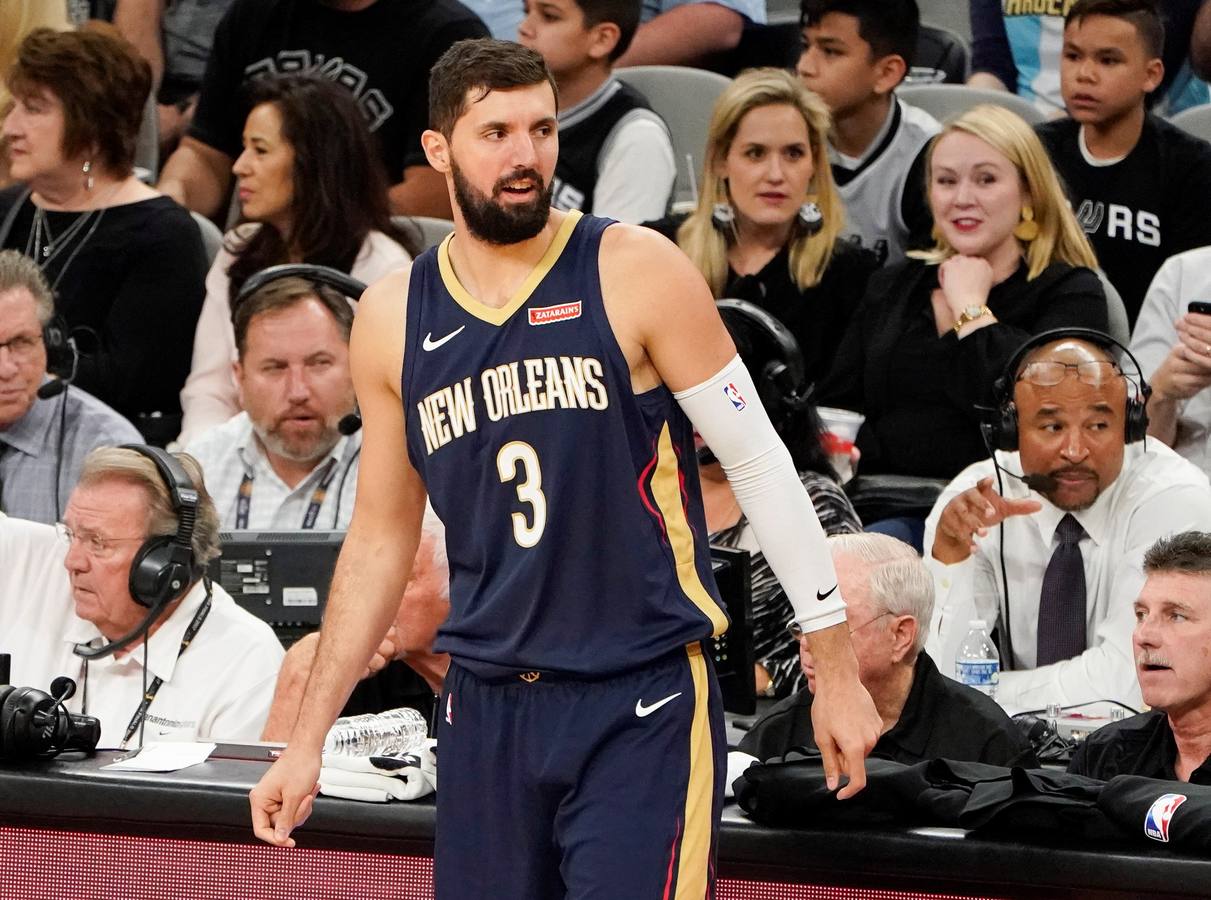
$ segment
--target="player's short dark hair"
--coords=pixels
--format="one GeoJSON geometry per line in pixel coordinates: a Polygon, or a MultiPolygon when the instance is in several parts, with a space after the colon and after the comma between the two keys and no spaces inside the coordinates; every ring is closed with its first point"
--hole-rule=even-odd
{"type": "Polygon", "coordinates": [[[449,138],[457,121],[466,112],[468,91],[478,90],[480,100],[493,90],[505,90],[548,82],[559,100],[554,79],[539,53],[515,43],[486,38],[461,40],[455,43],[439,58],[430,72],[429,93],[429,126],[449,138]]]}
{"type": "Polygon", "coordinates": [[[1148,574],[1167,573],[1211,574],[1211,534],[1197,531],[1188,531],[1162,538],[1146,551],[1143,562],[1144,572],[1148,574]]]}
{"type": "Polygon", "coordinates": [[[906,67],[911,67],[915,56],[920,26],[919,10],[916,0],[800,0],[800,23],[802,27],[816,26],[827,13],[837,13],[851,16],[857,19],[859,36],[870,45],[873,57],[880,58],[890,55],[898,55],[904,60],[906,67]]]}
{"type": "Polygon", "coordinates": [[[238,354],[241,360],[245,354],[247,333],[253,320],[259,315],[290,308],[308,299],[314,299],[322,305],[335,320],[344,341],[348,342],[354,315],[352,307],[347,299],[337,291],[327,286],[296,277],[274,279],[237,304],[232,311],[232,321],[238,354]]]}
{"type": "Polygon", "coordinates": [[[1129,22],[1134,26],[1143,43],[1149,58],[1160,58],[1163,53],[1165,35],[1163,22],[1156,4],[1153,0],[1077,0],[1065,17],[1065,27],[1086,17],[1098,15],[1119,18],[1129,22]]]}
{"type": "Polygon", "coordinates": [[[585,27],[590,28],[601,23],[614,23],[619,29],[620,35],[616,44],[609,54],[610,62],[618,59],[629,47],[640,22],[641,8],[641,0],[573,0],[583,14],[585,27]]]}

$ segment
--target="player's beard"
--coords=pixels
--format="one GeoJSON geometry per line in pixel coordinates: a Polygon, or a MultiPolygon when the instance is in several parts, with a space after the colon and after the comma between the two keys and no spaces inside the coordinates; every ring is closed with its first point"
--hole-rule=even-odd
{"type": "Polygon", "coordinates": [[[533,168],[520,170],[498,180],[490,197],[481,192],[463,177],[457,164],[451,164],[457,204],[470,233],[477,238],[491,244],[502,245],[515,244],[535,237],[545,226],[549,218],[552,189],[533,168]],[[538,186],[538,196],[526,203],[504,205],[493,199],[501,194],[504,185],[522,178],[530,178],[538,186]]]}

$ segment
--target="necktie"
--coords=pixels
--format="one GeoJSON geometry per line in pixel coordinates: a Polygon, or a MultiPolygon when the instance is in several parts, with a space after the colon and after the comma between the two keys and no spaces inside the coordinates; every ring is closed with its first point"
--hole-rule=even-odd
{"type": "Polygon", "coordinates": [[[1078,540],[1085,536],[1085,531],[1072,515],[1066,513],[1055,531],[1059,542],[1050,559],[1043,578],[1038,617],[1036,665],[1041,666],[1078,656],[1086,649],[1086,587],[1083,560],[1078,540]]]}

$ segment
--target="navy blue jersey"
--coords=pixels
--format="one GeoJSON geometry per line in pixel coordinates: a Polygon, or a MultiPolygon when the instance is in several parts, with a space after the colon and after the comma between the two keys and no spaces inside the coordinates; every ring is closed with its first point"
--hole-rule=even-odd
{"type": "Polygon", "coordinates": [[[725,629],[728,622],[714,587],[690,423],[664,385],[635,396],[627,364],[604,312],[598,267],[599,239],[610,221],[569,212],[544,258],[505,306],[497,310],[477,302],[458,282],[448,256],[450,238],[414,261],[409,288],[402,388],[409,458],[428,487],[432,505],[446,526],[451,579],[451,611],[435,646],[484,678],[535,670],[591,678],[630,670],[725,629]]]}

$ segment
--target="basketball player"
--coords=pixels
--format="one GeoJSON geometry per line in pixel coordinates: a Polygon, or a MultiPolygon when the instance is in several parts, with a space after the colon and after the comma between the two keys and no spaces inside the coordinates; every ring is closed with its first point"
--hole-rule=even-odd
{"type": "Polygon", "coordinates": [[[879,735],[879,716],[859,682],[830,557],[809,500],[715,309],[710,291],[687,258],[656,233],[548,207],[558,148],[555,89],[539,55],[515,44],[484,40],[456,43],[432,70],[429,129],[422,140],[431,165],[447,176],[456,216],[452,239],[366,291],[355,321],[350,355],[365,428],[357,504],[332,588],[317,657],[290,745],[251,794],[255,833],[270,843],[293,847],[290,832],[310,814],[324,736],[394,613],[415,553],[426,492],[447,529],[452,609],[435,646],[453,657],[440,705],[441,780],[435,860],[438,898],[713,897],[713,857],[726,752],[719,695],[701,643],[727,626],[713,585],[693,449],[695,426],[718,457],[819,658],[814,723],[832,787],[847,773],[846,798],[865,785],[863,759],[879,735]]]}

